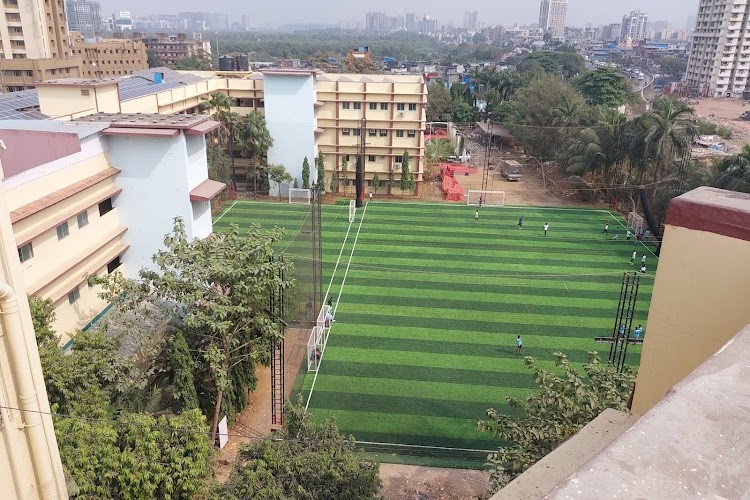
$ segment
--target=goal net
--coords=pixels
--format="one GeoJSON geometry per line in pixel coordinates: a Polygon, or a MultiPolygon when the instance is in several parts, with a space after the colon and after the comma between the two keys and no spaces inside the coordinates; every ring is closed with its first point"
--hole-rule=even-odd
{"type": "Polygon", "coordinates": [[[628,229],[632,230],[634,232],[639,232],[643,230],[644,224],[644,218],[635,212],[630,212],[628,215],[627,225],[628,229]]]}
{"type": "Polygon", "coordinates": [[[356,204],[355,200],[350,200],[349,207],[349,217],[348,219],[350,223],[354,222],[356,211],[356,204]]]}
{"type": "Polygon", "coordinates": [[[312,198],[310,189],[289,188],[289,204],[310,204],[312,198]]]}
{"type": "Polygon", "coordinates": [[[467,196],[467,205],[472,206],[503,207],[505,199],[505,191],[493,191],[469,190],[467,196]]]}

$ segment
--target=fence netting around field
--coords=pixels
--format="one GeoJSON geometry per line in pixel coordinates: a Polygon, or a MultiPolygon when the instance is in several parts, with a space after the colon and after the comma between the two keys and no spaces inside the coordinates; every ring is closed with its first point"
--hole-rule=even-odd
{"type": "Polygon", "coordinates": [[[288,229],[284,245],[283,252],[287,259],[293,263],[293,268],[290,274],[295,281],[295,286],[286,294],[286,321],[291,324],[299,326],[308,326],[314,323],[321,309],[322,301],[321,289],[322,283],[322,257],[320,211],[320,196],[316,189],[312,189],[311,203],[307,205],[299,205],[300,218],[297,226],[288,229]]]}

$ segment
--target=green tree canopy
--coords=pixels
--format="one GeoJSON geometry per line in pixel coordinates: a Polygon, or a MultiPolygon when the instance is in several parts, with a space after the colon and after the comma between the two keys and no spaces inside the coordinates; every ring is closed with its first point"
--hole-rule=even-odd
{"type": "Polygon", "coordinates": [[[287,428],[274,440],[266,439],[257,444],[248,446],[241,451],[233,472],[228,482],[216,492],[215,498],[230,500],[261,499],[338,499],[361,500],[378,498],[380,486],[377,463],[367,460],[355,450],[353,437],[345,438],[339,433],[335,421],[330,419],[321,424],[313,424],[303,406],[287,405],[285,411],[287,428]]]}
{"type": "Polygon", "coordinates": [[[408,151],[404,150],[402,161],[401,172],[400,189],[404,192],[412,190],[414,186],[412,174],[410,170],[410,159],[408,151]]]}
{"type": "Polygon", "coordinates": [[[428,87],[428,91],[426,113],[426,118],[428,122],[446,122],[451,120],[452,112],[452,101],[450,93],[443,82],[432,82],[428,87]]]}
{"type": "Polygon", "coordinates": [[[325,182],[325,169],[324,156],[323,152],[319,150],[316,163],[317,175],[317,180],[316,182],[320,193],[325,193],[326,189],[325,182]]]}
{"type": "Polygon", "coordinates": [[[492,492],[497,491],[572,436],[607,408],[625,411],[635,380],[635,375],[627,366],[621,374],[613,365],[601,363],[599,356],[594,352],[589,353],[589,361],[584,367],[582,373],[572,367],[563,353],[555,352],[555,363],[558,369],[554,372],[543,368],[531,357],[525,357],[525,363],[534,373],[534,380],[539,389],[523,402],[514,397],[506,397],[506,402],[516,410],[512,416],[499,413],[492,408],[487,411],[488,420],[479,422],[480,428],[491,433],[504,443],[490,458],[489,462],[493,469],[491,477],[492,492]]]}
{"type": "Polygon", "coordinates": [[[595,106],[603,106],[611,108],[616,108],[627,103],[629,96],[632,91],[630,84],[626,79],[617,74],[616,70],[612,68],[599,68],[595,70],[587,72],[577,79],[575,83],[577,88],[582,94],[588,103],[595,106]]]}
{"type": "Polygon", "coordinates": [[[302,189],[310,189],[310,167],[309,162],[307,157],[305,156],[303,161],[302,168],[302,189]]]}
{"type": "Polygon", "coordinates": [[[750,145],[745,144],[740,153],[731,157],[720,160],[717,165],[717,174],[713,186],[723,189],[747,193],[750,193],[750,145]]]}

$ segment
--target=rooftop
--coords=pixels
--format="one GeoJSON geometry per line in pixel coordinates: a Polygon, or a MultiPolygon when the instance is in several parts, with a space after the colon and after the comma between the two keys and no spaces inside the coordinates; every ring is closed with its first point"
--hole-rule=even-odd
{"type": "Polygon", "coordinates": [[[180,114],[172,115],[150,114],[99,113],[76,119],[74,123],[102,123],[106,125],[102,128],[109,126],[123,128],[149,128],[190,129],[211,119],[208,115],[194,115],[180,114]]]}
{"type": "Polygon", "coordinates": [[[99,132],[107,128],[107,124],[99,123],[90,123],[63,121],[47,120],[28,120],[6,119],[0,121],[0,130],[18,130],[48,132],[73,133],[77,134],[79,139],[83,139],[99,132]]]}

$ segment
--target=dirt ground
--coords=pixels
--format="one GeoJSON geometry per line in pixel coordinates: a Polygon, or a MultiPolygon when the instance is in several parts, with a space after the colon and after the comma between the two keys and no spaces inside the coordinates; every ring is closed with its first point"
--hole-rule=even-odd
{"type": "Polygon", "coordinates": [[[732,138],[728,141],[730,146],[730,153],[734,154],[738,152],[744,144],[750,143],[750,121],[739,120],[739,116],[746,111],[750,111],[750,101],[734,99],[722,99],[713,98],[709,99],[691,100],[689,105],[694,108],[696,115],[712,123],[729,128],[732,132],[732,138]]]}
{"type": "Polygon", "coordinates": [[[489,490],[489,471],[473,471],[390,464],[380,464],[380,477],[383,483],[381,494],[385,500],[462,500],[476,498],[489,490]]]}

